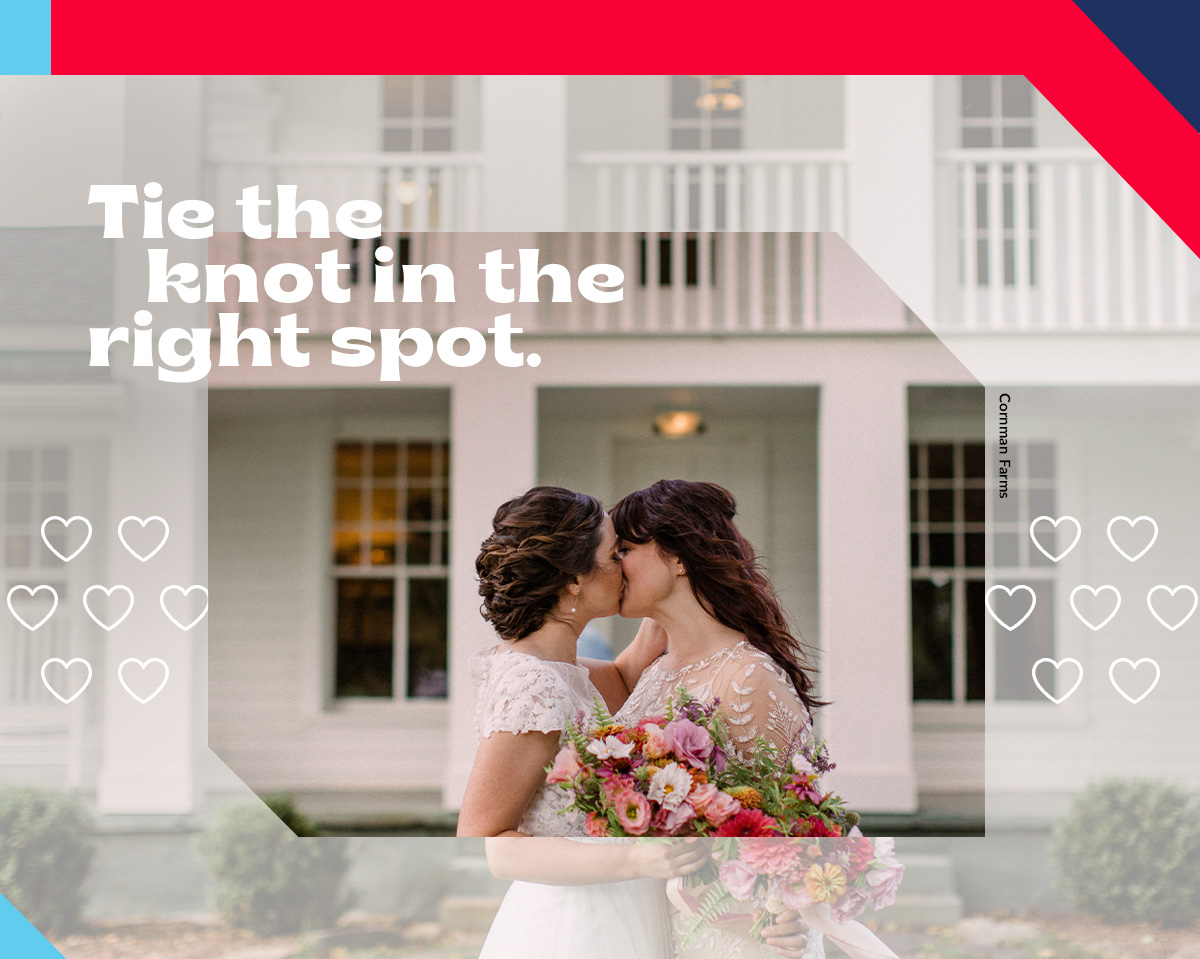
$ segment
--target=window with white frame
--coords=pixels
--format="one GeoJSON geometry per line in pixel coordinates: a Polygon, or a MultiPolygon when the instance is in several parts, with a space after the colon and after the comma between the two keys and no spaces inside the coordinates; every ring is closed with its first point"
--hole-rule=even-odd
{"type": "MultiPolygon", "coordinates": [[[[981,286],[991,285],[992,259],[989,246],[992,236],[991,217],[1000,218],[1000,234],[1003,247],[1001,259],[1004,285],[1015,286],[1017,281],[1017,204],[1022,206],[1027,220],[1028,237],[1020,256],[1027,258],[1030,283],[1036,283],[1038,215],[1037,204],[1037,165],[1026,161],[1017,161],[1024,166],[1023,174],[1028,183],[1027,196],[1017,196],[1015,163],[1001,163],[998,168],[982,162],[974,165],[973,221],[976,227],[973,242],[963,245],[967,256],[974,252],[976,283],[981,286]],[[998,178],[999,210],[990,210],[995,192],[991,178],[998,178]]],[[[1018,75],[971,75],[960,77],[960,131],[962,147],[972,149],[1016,149],[1035,147],[1034,89],[1026,78],[1018,75]]],[[[967,275],[964,263],[961,275],[967,275]]]]}
{"type": "MultiPolygon", "coordinates": [[[[36,587],[49,584],[57,593],[61,607],[67,599],[67,564],[47,547],[41,536],[41,525],[48,516],[70,517],[68,502],[71,460],[66,446],[0,446],[0,529],[3,539],[3,590],[6,596],[14,586],[36,587]]],[[[51,657],[70,658],[69,637],[65,615],[54,615],[34,632],[26,629],[6,612],[0,630],[0,704],[25,705],[49,704],[55,702],[40,680],[40,665],[51,657]]],[[[78,543],[67,544],[67,529],[60,523],[46,527],[49,540],[62,555],[70,555],[78,543]]],[[[30,599],[31,618],[39,618],[50,607],[39,608],[48,601],[46,592],[30,599]]]]}
{"type": "Polygon", "coordinates": [[[335,476],[332,575],[334,583],[335,619],[334,695],[338,698],[411,699],[444,698],[447,694],[447,643],[449,503],[449,444],[443,441],[409,441],[395,442],[342,441],[337,444],[334,459],[335,476]]]}
{"type": "Polygon", "coordinates": [[[742,78],[738,76],[671,76],[670,105],[670,147],[674,150],[715,150],[740,149],[743,144],[744,102],[742,78]]]}
{"type": "Polygon", "coordinates": [[[383,149],[387,152],[444,152],[454,150],[454,92],[452,76],[394,76],[383,76],[383,149]]]}

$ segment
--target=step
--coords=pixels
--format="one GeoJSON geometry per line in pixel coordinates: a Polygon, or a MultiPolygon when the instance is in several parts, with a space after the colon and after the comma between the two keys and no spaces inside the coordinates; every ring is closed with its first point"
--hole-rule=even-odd
{"type": "Polygon", "coordinates": [[[860,918],[877,920],[881,924],[895,924],[908,927],[924,928],[932,926],[954,926],[963,916],[964,910],[962,897],[954,893],[930,894],[899,893],[893,905],[873,913],[869,910],[860,918]]]}
{"type": "Polygon", "coordinates": [[[901,890],[905,895],[922,894],[957,894],[953,862],[950,856],[934,854],[907,854],[900,852],[897,857],[905,868],[901,890]]]}
{"type": "Polygon", "coordinates": [[[443,898],[438,909],[438,919],[446,928],[459,932],[486,932],[490,927],[501,904],[503,896],[479,895],[453,895],[443,898]]]}

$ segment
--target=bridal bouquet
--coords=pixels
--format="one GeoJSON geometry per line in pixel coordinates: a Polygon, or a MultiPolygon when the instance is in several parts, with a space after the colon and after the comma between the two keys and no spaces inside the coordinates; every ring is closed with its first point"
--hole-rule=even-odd
{"type": "Polygon", "coordinates": [[[781,757],[769,741],[760,737],[742,762],[728,762],[730,735],[716,710],[718,700],[703,705],[681,688],[667,704],[663,715],[645,718],[634,725],[616,724],[601,702],[596,703],[590,732],[584,732],[583,715],[567,725],[568,740],[547,770],[546,780],[574,794],[567,809],[584,813],[589,836],[833,837],[857,834],[858,815],[846,809],[843,799],[820,790],[819,776],[833,767],[822,745],[811,745],[793,757],[781,757]]]}

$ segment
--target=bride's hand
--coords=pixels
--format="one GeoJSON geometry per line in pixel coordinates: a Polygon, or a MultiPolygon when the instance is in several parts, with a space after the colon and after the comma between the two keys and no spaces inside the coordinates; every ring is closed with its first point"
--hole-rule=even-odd
{"type": "Polygon", "coordinates": [[[707,845],[695,838],[680,840],[667,840],[638,843],[631,848],[637,872],[647,878],[670,879],[688,875],[700,869],[709,859],[707,845]]]}
{"type": "Polygon", "coordinates": [[[788,910],[774,915],[773,924],[764,928],[761,934],[765,943],[778,950],[785,959],[802,959],[803,953],[807,945],[807,935],[809,928],[800,918],[799,913],[793,910],[788,910]]]}

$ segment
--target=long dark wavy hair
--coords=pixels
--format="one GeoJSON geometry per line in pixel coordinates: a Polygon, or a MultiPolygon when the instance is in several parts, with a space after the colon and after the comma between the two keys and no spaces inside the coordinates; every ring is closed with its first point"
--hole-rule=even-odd
{"type": "Polygon", "coordinates": [[[664,551],[679,558],[694,594],[704,609],[724,625],[742,633],[751,644],[771,657],[789,676],[802,702],[810,711],[827,703],[814,698],[812,677],[815,673],[806,646],[791,628],[773,586],[763,572],[757,552],[735,525],[736,501],[730,492],[714,483],[664,479],[625,497],[609,512],[619,538],[638,545],[652,540],[664,551]]]}

